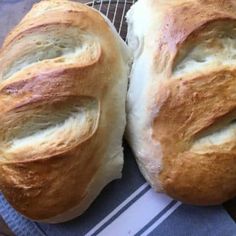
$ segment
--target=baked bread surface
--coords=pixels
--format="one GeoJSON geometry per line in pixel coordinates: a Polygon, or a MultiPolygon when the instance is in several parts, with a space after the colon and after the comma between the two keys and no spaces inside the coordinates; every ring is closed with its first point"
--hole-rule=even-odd
{"type": "Polygon", "coordinates": [[[125,126],[125,103],[130,56],[124,43],[105,18],[98,12],[82,4],[64,0],[46,0],[34,5],[32,9],[7,37],[0,52],[0,161],[0,188],[6,198],[16,210],[30,219],[52,223],[56,223],[68,220],[83,213],[107,183],[121,176],[121,171],[123,164],[122,138],[125,126]]]}
{"type": "Polygon", "coordinates": [[[139,0],[131,9],[127,15],[129,30],[128,37],[129,45],[134,52],[134,61],[128,95],[128,121],[127,136],[136,156],[140,169],[148,181],[156,190],[165,192],[174,198],[187,203],[206,205],[219,204],[231,198],[236,196],[236,40],[236,1],[206,0],[173,0],[169,1],[161,0],[139,0]]]}

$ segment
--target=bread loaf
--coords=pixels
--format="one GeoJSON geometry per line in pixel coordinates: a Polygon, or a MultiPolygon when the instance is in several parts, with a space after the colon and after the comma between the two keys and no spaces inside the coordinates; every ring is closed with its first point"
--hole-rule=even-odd
{"type": "Polygon", "coordinates": [[[0,53],[0,162],[0,189],[12,206],[22,214],[30,219],[52,223],[62,222],[73,218],[83,213],[107,183],[120,177],[123,164],[122,138],[125,126],[125,102],[130,58],[129,51],[108,20],[98,12],[84,5],[74,2],[63,0],[45,0],[35,5],[31,10],[6,38],[0,53]]]}
{"type": "Polygon", "coordinates": [[[139,0],[128,13],[128,42],[135,55],[128,95],[128,120],[127,137],[137,159],[140,169],[147,180],[156,190],[165,192],[174,198],[187,203],[206,205],[220,204],[236,195],[236,56],[236,2],[232,0],[227,1],[215,0],[174,0],[170,1],[160,0],[139,0]]]}

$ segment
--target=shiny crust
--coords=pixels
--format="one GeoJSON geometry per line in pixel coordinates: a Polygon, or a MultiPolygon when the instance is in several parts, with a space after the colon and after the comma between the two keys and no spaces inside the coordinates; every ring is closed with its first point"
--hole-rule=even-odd
{"type": "MultiPolygon", "coordinates": [[[[128,123],[128,138],[134,150],[142,172],[154,188],[165,192],[174,198],[187,203],[205,205],[219,204],[231,198],[236,196],[236,140],[234,122],[236,115],[236,77],[235,62],[232,58],[227,61],[219,52],[228,46],[230,38],[235,40],[236,18],[236,6],[235,1],[205,1],[197,0],[171,1],[157,0],[147,1],[142,0],[132,9],[128,18],[131,30],[137,19],[134,14],[139,8],[148,9],[150,17],[148,30],[140,36],[144,43],[142,53],[148,55],[150,67],[149,72],[149,80],[144,90],[143,101],[140,105],[146,109],[145,128],[135,135],[134,126],[132,118],[132,95],[129,90],[130,112],[128,123]],[[202,42],[206,42],[206,51],[210,51],[210,56],[217,54],[218,59],[209,59],[209,63],[202,66],[190,68],[190,64],[185,64],[186,70],[181,70],[178,66],[185,63],[195,48],[202,42]],[[141,152],[137,147],[137,136],[149,137],[142,142],[144,148],[141,152]],[[233,134],[229,137],[219,135],[219,131],[226,135],[225,128],[233,134]],[[156,162],[160,163],[161,158],[161,165],[159,169],[155,168],[156,162]],[[221,38],[227,37],[227,42],[223,45],[221,38]],[[217,64],[214,60],[222,62],[217,64]],[[223,32],[224,36],[218,36],[223,32]],[[149,139],[149,143],[144,142],[149,139]]],[[[199,54],[201,58],[205,52],[200,50],[199,54]]]]}
{"type": "Polygon", "coordinates": [[[125,123],[125,96],[127,84],[128,65],[129,59],[128,51],[116,32],[108,25],[107,20],[96,11],[79,3],[63,0],[46,0],[34,5],[32,9],[7,37],[0,52],[0,107],[1,111],[0,120],[0,188],[6,198],[16,210],[30,219],[53,223],[69,220],[83,213],[106,184],[112,180],[121,176],[123,157],[121,144],[125,123]]]}

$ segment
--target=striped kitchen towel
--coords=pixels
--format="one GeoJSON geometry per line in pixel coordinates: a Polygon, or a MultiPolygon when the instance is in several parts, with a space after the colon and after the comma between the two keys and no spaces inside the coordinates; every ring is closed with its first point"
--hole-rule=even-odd
{"type": "Polygon", "coordinates": [[[67,223],[53,225],[37,223],[27,220],[10,207],[1,194],[0,197],[0,214],[12,230],[18,236],[77,236],[83,235],[88,236],[96,235],[105,236],[151,235],[172,236],[236,236],[236,224],[221,206],[209,207],[196,207],[182,204],[170,198],[163,194],[155,193],[145,181],[138,170],[137,166],[129,147],[125,144],[125,164],[123,172],[123,178],[112,182],[104,189],[100,195],[87,211],[81,216],[67,223]]]}

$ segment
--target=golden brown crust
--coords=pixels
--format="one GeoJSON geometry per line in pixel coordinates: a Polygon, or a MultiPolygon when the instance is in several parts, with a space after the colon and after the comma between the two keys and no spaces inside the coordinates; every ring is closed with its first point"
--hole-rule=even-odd
{"type": "MultiPolygon", "coordinates": [[[[215,20],[219,20],[224,19],[224,20],[231,19],[235,19],[234,8],[235,10],[235,4],[233,4],[233,1],[198,1],[174,1],[170,2],[170,6],[168,8],[168,2],[166,5],[162,3],[165,6],[159,6],[164,8],[164,16],[162,20],[162,33],[159,42],[162,45],[168,44],[168,49],[172,52],[178,49],[191,34],[204,28],[205,25],[210,23],[215,20]]],[[[157,0],[153,2],[158,2],[157,0]]]]}
{"type": "MultiPolygon", "coordinates": [[[[142,155],[135,151],[142,170],[154,188],[161,189],[174,198],[191,204],[218,204],[236,196],[236,138],[234,134],[234,121],[236,117],[236,79],[235,61],[231,55],[232,49],[226,52],[231,40],[235,40],[236,19],[235,15],[236,9],[235,1],[194,1],[190,0],[178,1],[164,1],[153,0],[148,3],[141,0],[139,4],[148,5],[150,12],[150,21],[152,26],[144,36],[145,48],[145,53],[149,53],[151,66],[150,79],[146,92],[147,111],[150,118],[151,134],[152,145],[148,153],[155,153],[158,149],[162,156],[162,167],[160,173],[153,173],[153,167],[156,160],[161,157],[156,156],[155,158],[142,155]],[[152,45],[156,51],[150,50],[151,46],[146,45],[152,45]],[[154,31],[155,24],[159,31],[154,31]]],[[[131,144],[135,142],[131,138],[131,144]]]]}
{"type": "Polygon", "coordinates": [[[0,106],[1,110],[0,119],[0,188],[6,198],[14,208],[30,219],[48,221],[54,223],[70,219],[82,213],[106,184],[115,178],[119,178],[122,165],[121,139],[125,124],[124,113],[125,98],[124,94],[127,86],[128,60],[128,54],[124,53],[121,39],[112,30],[104,18],[97,12],[84,5],[68,1],[48,0],[35,5],[31,11],[9,35],[6,39],[0,53],[0,106]],[[72,210],[76,208],[80,208],[76,213],[72,210]]]}
{"type": "MultiPolygon", "coordinates": [[[[231,121],[232,119],[232,114],[235,118],[236,104],[236,90],[235,71],[220,71],[220,72],[212,74],[180,81],[178,84],[169,83],[166,88],[170,92],[153,123],[153,139],[160,141],[164,157],[163,160],[164,167],[160,176],[163,187],[168,194],[182,201],[197,204],[215,204],[223,202],[236,195],[236,170],[235,166],[236,162],[236,142],[232,139],[232,146],[228,148],[226,143],[213,147],[213,152],[196,153],[191,149],[194,142],[205,133],[206,129],[220,122],[222,127],[229,122],[227,118],[223,123],[224,119],[228,114],[231,121]],[[227,103],[224,101],[227,96],[227,103]]],[[[217,126],[211,132],[218,129],[217,126]]]]}
{"type": "Polygon", "coordinates": [[[51,154],[49,158],[45,158],[25,161],[12,162],[1,164],[1,182],[2,190],[6,198],[14,208],[26,216],[36,220],[41,220],[53,217],[63,213],[77,205],[86,195],[86,189],[94,174],[97,170],[100,163],[99,162],[91,161],[92,155],[96,155],[96,150],[88,150],[89,142],[87,142],[80,146],[70,150],[70,151],[60,155],[54,156],[51,154]],[[83,153],[88,152],[91,156],[90,158],[83,153]],[[79,162],[77,161],[78,157],[81,158],[79,162]],[[85,166],[89,166],[89,168],[84,168],[85,166]],[[78,179],[80,180],[78,186],[78,179]],[[62,178],[58,176],[64,176],[62,178]]]}

